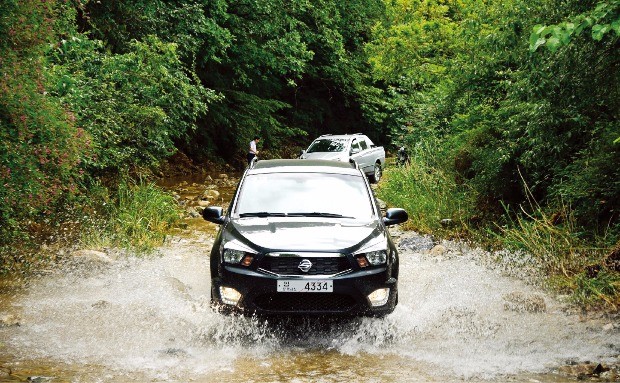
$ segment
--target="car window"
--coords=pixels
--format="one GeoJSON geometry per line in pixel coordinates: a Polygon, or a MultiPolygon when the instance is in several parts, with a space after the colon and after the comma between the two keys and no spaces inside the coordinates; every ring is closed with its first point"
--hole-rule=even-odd
{"type": "Polygon", "coordinates": [[[355,139],[352,144],[351,147],[351,152],[358,152],[360,151],[360,147],[358,142],[357,139],[355,139]]]}
{"type": "Polygon", "coordinates": [[[344,151],[346,146],[347,140],[345,139],[325,138],[321,138],[323,139],[318,139],[313,142],[308,149],[306,153],[321,152],[340,152],[344,151]]]}
{"type": "Polygon", "coordinates": [[[361,219],[372,219],[373,211],[371,200],[366,185],[361,176],[336,174],[314,173],[269,173],[248,175],[243,182],[235,208],[235,214],[243,214],[260,212],[277,213],[320,213],[339,214],[343,216],[361,219]]]}
{"type": "Polygon", "coordinates": [[[364,150],[368,149],[368,146],[365,140],[361,139],[359,143],[362,150],[364,150]]]}

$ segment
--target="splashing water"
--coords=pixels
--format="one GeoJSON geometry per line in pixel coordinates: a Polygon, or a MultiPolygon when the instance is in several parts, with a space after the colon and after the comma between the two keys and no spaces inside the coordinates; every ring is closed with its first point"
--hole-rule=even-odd
{"type": "Polygon", "coordinates": [[[270,382],[274,381],[323,382],[375,381],[388,382],[499,380],[508,375],[515,381],[528,381],[530,374],[543,373],[571,361],[617,362],[620,340],[617,329],[603,330],[603,323],[581,322],[579,318],[565,313],[562,305],[524,282],[479,264],[480,254],[473,250],[459,253],[450,249],[438,256],[428,252],[402,248],[399,284],[399,304],[394,313],[384,318],[361,318],[342,320],[307,318],[275,321],[218,314],[209,308],[209,278],[208,257],[210,243],[185,241],[162,249],[159,255],[142,258],[120,258],[105,267],[66,269],[36,280],[22,291],[2,301],[0,312],[11,312],[19,318],[20,326],[0,327],[0,366],[66,365],[65,371],[47,370],[49,374],[73,381],[189,381],[270,382]],[[536,310],[511,310],[506,297],[516,293],[526,296],[534,294],[545,304],[536,310]]]}

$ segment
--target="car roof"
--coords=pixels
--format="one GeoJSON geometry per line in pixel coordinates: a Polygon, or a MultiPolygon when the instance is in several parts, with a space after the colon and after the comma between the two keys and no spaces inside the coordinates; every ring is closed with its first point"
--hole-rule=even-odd
{"type": "Polygon", "coordinates": [[[364,136],[360,133],[355,133],[353,134],[339,134],[337,135],[327,134],[319,136],[317,139],[350,139],[354,137],[357,137],[364,136]]]}
{"type": "Polygon", "coordinates": [[[274,159],[272,160],[263,160],[257,161],[249,171],[253,174],[262,173],[287,172],[316,173],[333,173],[355,175],[361,175],[360,170],[356,168],[354,164],[345,162],[326,160],[294,159],[274,159]]]}

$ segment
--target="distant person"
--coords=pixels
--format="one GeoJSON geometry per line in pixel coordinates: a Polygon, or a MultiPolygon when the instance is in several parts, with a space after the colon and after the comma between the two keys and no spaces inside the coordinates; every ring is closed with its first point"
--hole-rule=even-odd
{"type": "Polygon", "coordinates": [[[260,136],[255,136],[251,142],[250,140],[249,147],[249,151],[247,155],[248,166],[249,166],[254,158],[258,155],[257,144],[260,140],[260,136]]]}

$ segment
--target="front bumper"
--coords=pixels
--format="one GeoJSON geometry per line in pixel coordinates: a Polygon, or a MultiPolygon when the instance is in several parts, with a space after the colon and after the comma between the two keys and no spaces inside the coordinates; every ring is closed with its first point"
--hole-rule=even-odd
{"type": "Polygon", "coordinates": [[[226,266],[221,269],[221,276],[212,279],[212,295],[214,303],[226,311],[232,311],[250,315],[330,315],[353,316],[383,316],[392,312],[396,306],[397,298],[397,280],[390,277],[387,268],[378,268],[351,272],[335,276],[319,276],[305,277],[279,276],[268,273],[230,266],[226,266]],[[289,293],[277,292],[277,280],[291,280],[292,279],[333,280],[333,292],[322,292],[318,293],[302,292],[289,293]],[[387,302],[383,306],[373,307],[367,297],[374,291],[382,288],[389,288],[390,293],[387,302]],[[237,305],[224,304],[220,295],[220,287],[233,288],[242,295],[237,305]]]}

